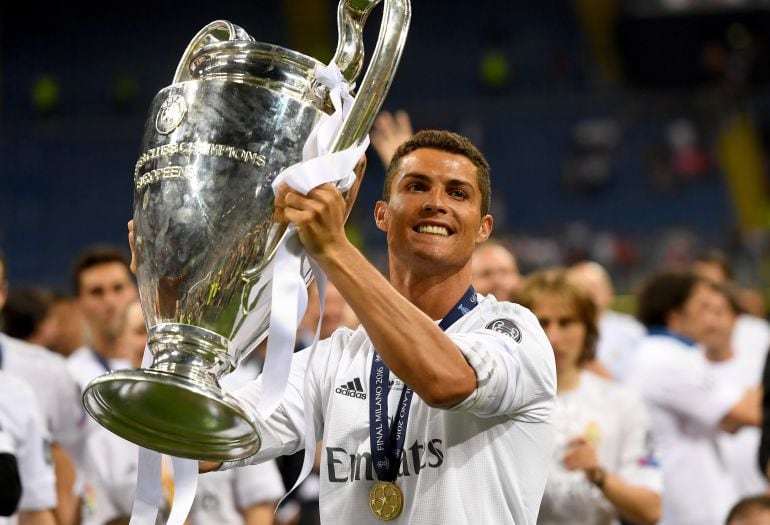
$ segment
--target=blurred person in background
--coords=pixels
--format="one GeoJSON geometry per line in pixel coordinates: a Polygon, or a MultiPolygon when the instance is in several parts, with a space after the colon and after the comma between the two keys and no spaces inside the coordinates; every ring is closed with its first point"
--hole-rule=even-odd
{"type": "Polygon", "coordinates": [[[743,312],[751,316],[767,320],[767,305],[765,297],[761,290],[748,287],[743,287],[737,291],[736,298],[738,304],[743,312]]]}
{"type": "Polygon", "coordinates": [[[42,288],[12,288],[7,296],[5,304],[0,312],[2,320],[3,331],[9,336],[50,349],[57,337],[59,329],[58,319],[53,313],[53,296],[51,292],[42,288]]]}
{"type": "Polygon", "coordinates": [[[89,248],[76,259],[72,271],[72,283],[75,293],[78,307],[82,314],[87,330],[87,342],[68,357],[68,366],[83,390],[91,380],[112,370],[131,367],[126,355],[121,355],[117,340],[122,315],[128,305],[137,299],[138,295],[129,267],[129,263],[124,253],[116,248],[107,246],[89,248]]]}
{"type": "Polygon", "coordinates": [[[663,525],[722,525],[731,506],[738,500],[729,470],[719,451],[719,439],[723,431],[735,432],[744,426],[757,426],[761,423],[760,391],[721,381],[694,342],[703,339],[715,296],[720,294],[713,282],[684,271],[663,271],[655,274],[645,282],[638,296],[638,318],[647,327],[648,333],[637,346],[629,371],[627,383],[638,390],[646,402],[650,412],[664,476],[663,505],[663,525]]]}
{"type": "Polygon", "coordinates": [[[396,151],[400,145],[410,139],[413,135],[413,130],[409,116],[406,111],[400,110],[393,114],[387,111],[382,111],[375,120],[370,135],[370,140],[372,145],[377,153],[385,168],[387,168],[396,151]]]}
{"type": "Polygon", "coordinates": [[[117,346],[119,355],[123,356],[131,362],[132,367],[137,368],[141,367],[143,357],[147,342],[148,333],[140,301],[137,299],[127,305],[124,310],[118,329],[117,346]]]}
{"type": "MultiPolygon", "coordinates": [[[[77,480],[77,468],[82,460],[86,423],[86,415],[80,400],[80,391],[68,368],[64,358],[44,348],[6,335],[0,331],[0,370],[23,381],[32,387],[37,406],[25,406],[26,410],[40,412],[51,442],[50,450],[55,472],[57,503],[55,512],[59,524],[67,525],[76,522],[80,486],[77,480]]],[[[5,272],[5,260],[0,252],[0,309],[4,306],[8,288],[5,272]]]]}
{"type": "MultiPolygon", "coordinates": [[[[285,489],[275,463],[269,462],[222,472],[208,473],[200,477],[197,492],[187,521],[188,525],[272,525],[277,501],[283,496],[285,489]]],[[[86,488],[81,511],[83,525],[99,525],[114,520],[127,519],[131,513],[137,480],[138,450],[137,446],[113,434],[101,426],[91,432],[88,438],[85,467],[86,488]]],[[[147,340],[147,331],[140,302],[135,300],[125,306],[118,319],[116,339],[116,346],[134,367],[140,367],[147,340]]],[[[173,499],[173,470],[166,456],[162,468],[165,504],[160,515],[166,519],[173,499]]]]}
{"type": "Polygon", "coordinates": [[[599,264],[592,261],[582,261],[570,267],[568,275],[589,293],[599,312],[599,336],[596,346],[596,358],[586,366],[594,372],[623,383],[635,347],[645,334],[645,328],[632,316],[612,309],[615,293],[610,274],[599,264]]]}
{"type": "Polygon", "coordinates": [[[500,301],[510,301],[522,284],[522,277],[519,271],[516,259],[513,253],[500,243],[491,240],[477,246],[472,256],[472,283],[477,292],[483,295],[491,294],[500,301]]]}
{"type": "Polygon", "coordinates": [[[81,314],[73,297],[60,293],[55,293],[51,310],[56,322],[58,329],[57,335],[55,339],[51,344],[49,348],[64,357],[67,357],[84,344],[84,323],[81,314]]]}
{"type": "MultiPolygon", "coordinates": [[[[763,367],[767,352],[736,352],[733,347],[732,333],[738,314],[738,308],[729,290],[724,286],[717,285],[713,288],[717,293],[709,293],[709,304],[704,310],[701,321],[703,326],[697,341],[702,347],[705,356],[718,381],[739,386],[743,389],[756,388],[761,385],[763,367]],[[761,360],[756,358],[761,355],[761,360]]],[[[745,427],[732,434],[723,432],[718,435],[718,442],[720,454],[735,484],[737,497],[744,497],[768,491],[768,483],[762,472],[758,467],[756,457],[760,442],[760,429],[753,427],[745,427]]]]}
{"type": "Polygon", "coordinates": [[[6,450],[12,451],[16,459],[18,479],[0,478],[0,486],[3,490],[0,500],[10,497],[6,485],[9,481],[21,484],[21,493],[16,506],[18,514],[8,520],[0,517],[0,523],[18,523],[18,525],[54,525],[62,522],[57,520],[53,510],[57,507],[57,499],[55,475],[50,455],[50,442],[39,411],[35,407],[35,396],[29,385],[17,378],[0,371],[0,438],[5,438],[6,450]]]}
{"type": "Polygon", "coordinates": [[[727,518],[726,525],[766,525],[770,524],[770,495],[762,494],[744,498],[734,505],[727,518]]]}
{"type": "MultiPolygon", "coordinates": [[[[758,317],[745,311],[739,302],[738,305],[740,309],[733,331],[732,340],[734,350],[738,352],[749,352],[756,355],[746,356],[750,359],[755,359],[759,356],[764,357],[770,344],[770,323],[762,317],[758,317]]],[[[734,273],[727,257],[720,252],[712,250],[696,257],[692,265],[692,270],[698,275],[719,284],[729,285],[739,290],[744,287],[738,287],[733,281],[734,273]]],[[[740,290],[735,295],[740,297],[740,290]]]]}
{"type": "Polygon", "coordinates": [[[723,283],[733,280],[734,274],[732,267],[726,255],[717,250],[710,250],[697,255],[692,262],[691,269],[694,273],[702,277],[717,283],[723,283]]]}
{"type": "Polygon", "coordinates": [[[556,429],[556,448],[537,522],[543,525],[602,524],[617,524],[620,517],[635,523],[655,524],[661,516],[661,473],[654,454],[650,419],[643,403],[633,391],[583,369],[583,365],[592,359],[598,334],[596,306],[586,291],[571,280],[563,268],[537,272],[526,279],[516,300],[535,314],[552,345],[556,360],[557,380],[557,403],[553,418],[556,429]]]}

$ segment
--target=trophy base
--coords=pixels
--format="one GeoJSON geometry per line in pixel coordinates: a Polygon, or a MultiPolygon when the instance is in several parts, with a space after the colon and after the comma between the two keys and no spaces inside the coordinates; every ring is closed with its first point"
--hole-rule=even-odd
{"type": "Polygon", "coordinates": [[[96,379],[88,385],[83,395],[83,402],[90,415],[103,426],[117,435],[148,449],[179,457],[210,461],[225,461],[245,458],[255,454],[260,448],[261,440],[253,421],[249,418],[234,398],[225,393],[212,381],[203,381],[162,370],[150,369],[133,369],[110,372],[96,379]]]}

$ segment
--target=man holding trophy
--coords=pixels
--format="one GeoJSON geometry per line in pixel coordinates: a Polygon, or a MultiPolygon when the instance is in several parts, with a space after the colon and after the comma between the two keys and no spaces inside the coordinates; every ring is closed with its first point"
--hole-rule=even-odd
{"type": "MultiPolygon", "coordinates": [[[[554,356],[536,319],[523,307],[475,294],[471,284],[471,257],[476,243],[485,241],[491,232],[489,168],[481,153],[465,139],[449,132],[424,131],[400,147],[388,169],[382,201],[377,202],[374,215],[377,226],[387,234],[391,278],[387,281],[348,240],[344,231],[344,201],[334,185],[321,185],[305,196],[283,186],[275,198],[277,219],[295,224],[302,243],[346,299],[363,324],[355,331],[342,328],[320,343],[312,360],[308,350],[295,354],[288,389],[278,409],[266,420],[260,420],[256,407],[262,391],[260,378],[234,395],[259,422],[262,433],[262,449],[246,461],[225,462],[226,468],[292,453],[304,447],[303,429],[298,424],[309,401],[318,439],[324,442],[320,495],[322,520],[326,523],[374,523],[374,517],[405,523],[534,523],[544,486],[554,436],[550,420],[555,392],[554,356]]],[[[206,463],[204,470],[219,466],[206,463]]]]}
{"type": "Polygon", "coordinates": [[[409,0],[386,0],[378,42],[361,85],[355,83],[363,64],[362,29],[367,16],[378,0],[340,0],[338,15],[340,42],[330,65],[276,45],[257,42],[240,27],[220,19],[203,28],[193,39],[181,59],[172,84],[159,92],[151,107],[134,172],[134,218],[129,235],[148,334],[147,368],[109,373],[91,382],[82,396],[88,412],[109,430],[140,445],[135,523],[154,523],[159,490],[160,452],[173,455],[175,478],[181,481],[169,523],[182,523],[192,496],[200,459],[202,471],[240,466],[323,445],[320,494],[321,520],[326,523],[370,523],[388,519],[403,523],[535,523],[553,447],[552,411],[556,384],[553,352],[535,317],[523,307],[476,294],[470,283],[473,247],[491,234],[489,166],[481,153],[465,138],[445,131],[421,131],[398,149],[388,168],[383,197],[375,206],[375,222],[388,236],[390,279],[385,279],[347,239],[343,226],[362,178],[365,158],[350,172],[368,144],[367,133],[391,83],[405,40],[411,12],[409,0]],[[298,319],[305,307],[312,270],[321,291],[329,278],[363,323],[356,331],[342,328],[310,349],[292,354],[298,319]],[[218,385],[269,332],[263,375],[231,395],[218,385]]]}

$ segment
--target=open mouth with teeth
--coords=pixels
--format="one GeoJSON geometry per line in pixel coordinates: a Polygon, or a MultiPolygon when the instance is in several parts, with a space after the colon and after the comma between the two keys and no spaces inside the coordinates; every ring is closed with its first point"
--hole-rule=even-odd
{"type": "Polygon", "coordinates": [[[446,237],[454,233],[447,228],[443,226],[433,225],[420,225],[413,228],[415,232],[446,237]]]}

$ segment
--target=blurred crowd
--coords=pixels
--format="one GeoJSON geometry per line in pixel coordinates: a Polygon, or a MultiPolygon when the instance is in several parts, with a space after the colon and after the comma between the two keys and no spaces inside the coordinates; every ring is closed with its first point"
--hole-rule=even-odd
{"type": "MultiPolygon", "coordinates": [[[[715,250],[679,253],[660,259],[658,269],[645,275],[627,275],[623,287],[634,290],[633,300],[617,311],[616,288],[600,248],[556,254],[566,246],[499,238],[478,246],[473,257],[473,285],[478,293],[518,303],[536,315],[553,348],[557,368],[556,447],[538,524],[574,524],[665,523],[673,525],[746,524],[770,523],[768,468],[770,433],[762,431],[763,377],[770,339],[764,295],[746,283],[737,284],[730,258],[715,250]]],[[[106,431],[85,414],[79,396],[90,381],[108,371],[140,367],[147,342],[147,330],[124,248],[96,245],[84,251],[71,265],[71,293],[63,294],[36,287],[20,287],[6,281],[5,260],[0,256],[0,304],[2,315],[0,350],[0,512],[0,523],[97,525],[128,523],[135,490],[137,462],[136,446],[106,431]]],[[[302,453],[260,465],[202,475],[189,524],[318,524],[319,446],[312,474],[278,505],[301,471],[302,453]]],[[[355,315],[331,284],[321,315],[316,288],[311,285],[309,306],[298,332],[298,349],[310,343],[320,320],[322,339],[341,326],[357,327],[355,315]]],[[[384,163],[412,132],[407,113],[381,114],[372,133],[372,144],[384,163]]],[[[221,384],[231,390],[260,374],[264,349],[261,345],[221,384]]],[[[163,463],[165,511],[173,501],[173,468],[163,463]]]]}

